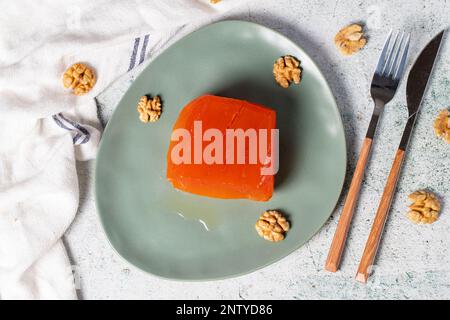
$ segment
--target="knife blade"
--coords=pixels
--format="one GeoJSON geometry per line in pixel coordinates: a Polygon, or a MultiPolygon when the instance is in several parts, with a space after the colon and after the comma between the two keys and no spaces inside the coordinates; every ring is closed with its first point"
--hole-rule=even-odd
{"type": "Polygon", "coordinates": [[[399,149],[406,150],[415,122],[419,110],[422,103],[425,92],[440,48],[445,30],[443,30],[431,40],[421,52],[412,67],[408,77],[406,91],[406,97],[409,116],[400,144],[399,149]]]}

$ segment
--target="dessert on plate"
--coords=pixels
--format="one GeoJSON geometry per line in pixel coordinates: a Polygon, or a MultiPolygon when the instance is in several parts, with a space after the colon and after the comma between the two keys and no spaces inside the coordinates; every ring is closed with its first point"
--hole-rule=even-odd
{"type": "Polygon", "coordinates": [[[237,199],[242,198],[260,201],[267,201],[272,197],[274,186],[274,177],[277,165],[276,114],[274,110],[261,105],[241,100],[210,95],[204,95],[193,100],[182,109],[174,126],[167,156],[167,178],[176,189],[191,193],[210,197],[226,199],[237,199]]]}

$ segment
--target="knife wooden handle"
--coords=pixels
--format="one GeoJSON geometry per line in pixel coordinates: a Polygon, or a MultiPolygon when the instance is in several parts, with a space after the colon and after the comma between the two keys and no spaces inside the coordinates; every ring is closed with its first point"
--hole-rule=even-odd
{"type": "Polygon", "coordinates": [[[369,236],[367,240],[366,244],[359,266],[356,276],[356,280],[361,282],[366,283],[369,277],[370,269],[374,262],[384,227],[389,211],[400,173],[405,153],[403,149],[398,149],[390,172],[383,193],[369,236]]]}
{"type": "Polygon", "coordinates": [[[372,139],[366,137],[363,143],[355,170],[353,175],[348,194],[346,198],[340,218],[334,236],[329,252],[325,265],[325,270],[332,272],[336,272],[338,270],[345,245],[354,210],[357,202],[366,166],[369,156],[372,144],[372,139]]]}

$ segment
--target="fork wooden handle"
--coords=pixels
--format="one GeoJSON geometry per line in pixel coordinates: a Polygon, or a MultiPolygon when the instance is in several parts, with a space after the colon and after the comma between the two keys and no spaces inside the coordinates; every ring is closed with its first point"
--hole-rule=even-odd
{"type": "Polygon", "coordinates": [[[370,153],[372,142],[371,138],[366,137],[363,143],[355,170],[353,175],[348,194],[346,198],[340,218],[334,236],[329,252],[325,265],[325,270],[332,272],[336,272],[339,267],[342,254],[353,215],[354,210],[357,202],[366,166],[370,153]]]}
{"type": "Polygon", "coordinates": [[[356,276],[356,280],[364,283],[368,280],[370,269],[374,262],[385,224],[389,211],[400,173],[405,153],[403,149],[398,149],[389,175],[383,193],[372,227],[371,231],[367,240],[366,244],[359,266],[356,276]]]}

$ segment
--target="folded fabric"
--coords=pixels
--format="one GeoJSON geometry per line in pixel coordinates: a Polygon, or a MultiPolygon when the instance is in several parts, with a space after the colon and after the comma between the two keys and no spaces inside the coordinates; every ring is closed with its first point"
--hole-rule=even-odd
{"type": "Polygon", "coordinates": [[[243,1],[227,0],[212,6],[208,0],[94,1],[81,0],[60,2],[49,0],[39,1],[21,0],[2,3],[0,14],[0,299],[75,299],[76,295],[71,266],[61,238],[72,221],[77,210],[79,198],[75,161],[94,159],[101,134],[101,130],[94,98],[119,76],[145,63],[174,38],[185,34],[203,24],[219,17],[221,13],[243,1]],[[75,96],[62,86],[61,77],[66,68],[76,62],[86,62],[93,67],[97,76],[97,82],[92,90],[84,96],[75,96]]]}

